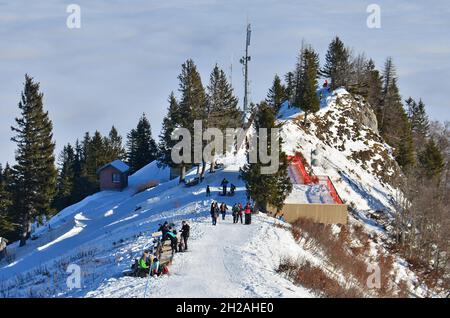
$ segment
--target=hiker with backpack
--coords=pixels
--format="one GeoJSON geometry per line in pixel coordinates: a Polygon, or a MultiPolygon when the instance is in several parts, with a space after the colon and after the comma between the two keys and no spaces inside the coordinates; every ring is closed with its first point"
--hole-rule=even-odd
{"type": "Polygon", "coordinates": [[[180,233],[181,231],[181,240],[179,241],[182,241],[184,245],[183,249],[184,251],[188,249],[188,247],[187,243],[190,233],[190,228],[189,224],[185,221],[182,221],[182,227],[180,233]]]}
{"type": "Polygon", "coordinates": [[[171,226],[166,234],[164,238],[163,236],[163,241],[169,239],[170,239],[171,243],[172,253],[173,255],[177,250],[177,245],[178,241],[177,237],[176,232],[171,226]]]}

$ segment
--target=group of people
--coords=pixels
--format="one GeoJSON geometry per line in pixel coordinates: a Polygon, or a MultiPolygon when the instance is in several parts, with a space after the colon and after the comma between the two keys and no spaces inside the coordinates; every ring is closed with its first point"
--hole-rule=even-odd
{"type": "MultiPolygon", "coordinates": [[[[171,243],[172,254],[179,252],[185,252],[188,248],[188,239],[190,235],[190,226],[186,221],[182,221],[182,226],[180,232],[180,242],[178,242],[177,232],[175,228],[174,229],[174,224],[170,224],[166,221],[160,226],[158,230],[162,233],[161,238],[161,243],[169,239],[171,243]]],[[[145,277],[148,275],[154,276],[156,275],[167,274],[168,270],[167,266],[160,266],[160,262],[156,256],[152,254],[150,250],[145,250],[139,260],[134,264],[132,269],[136,272],[136,276],[141,277],[145,277]]]]}
{"type": "MultiPolygon", "coordinates": [[[[233,196],[235,193],[236,187],[232,182],[230,185],[230,190],[231,191],[227,192],[229,182],[225,177],[220,184],[222,187],[222,191],[220,194],[220,195],[225,196],[233,196]]],[[[207,197],[211,196],[211,189],[209,185],[207,185],[206,188],[206,195],[207,197]]]]}
{"type": "Polygon", "coordinates": [[[159,227],[158,231],[162,233],[162,241],[169,240],[171,241],[172,253],[186,251],[188,248],[188,240],[190,233],[190,226],[186,221],[182,221],[182,226],[180,232],[180,236],[181,240],[178,242],[177,232],[174,228],[174,224],[170,224],[166,221],[159,227]]]}
{"type": "MultiPolygon", "coordinates": [[[[229,182],[226,178],[224,178],[221,183],[222,189],[222,195],[225,196],[227,195],[227,189],[229,182]]],[[[232,196],[233,196],[236,189],[236,187],[232,182],[230,185],[230,190],[229,195],[232,196]]]]}
{"type": "MultiPolygon", "coordinates": [[[[243,216],[244,214],[245,224],[247,225],[251,224],[251,215],[253,211],[251,204],[248,201],[244,208],[241,203],[235,203],[231,209],[233,218],[233,223],[235,224],[239,222],[239,220],[242,225],[243,221],[243,216]]],[[[220,213],[222,216],[222,220],[225,220],[226,212],[228,210],[228,206],[223,202],[219,205],[218,201],[212,201],[210,209],[210,213],[212,220],[212,225],[217,225],[217,220],[220,213]]]]}

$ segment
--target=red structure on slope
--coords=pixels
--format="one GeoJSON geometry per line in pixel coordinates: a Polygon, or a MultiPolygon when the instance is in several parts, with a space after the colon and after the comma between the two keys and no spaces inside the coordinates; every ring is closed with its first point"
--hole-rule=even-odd
{"type": "Polygon", "coordinates": [[[288,160],[290,161],[289,170],[289,174],[293,182],[297,184],[303,184],[307,185],[312,184],[325,184],[329,191],[331,196],[336,204],[343,204],[342,200],[338,194],[336,189],[330,178],[327,176],[320,176],[310,175],[307,171],[305,165],[305,160],[301,154],[302,153],[298,153],[294,156],[288,156],[288,160]]]}

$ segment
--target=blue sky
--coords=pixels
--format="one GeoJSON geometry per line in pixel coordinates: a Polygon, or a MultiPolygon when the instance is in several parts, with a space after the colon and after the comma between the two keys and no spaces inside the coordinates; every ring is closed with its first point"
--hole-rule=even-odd
{"type": "Polygon", "coordinates": [[[65,143],[82,137],[85,131],[99,130],[106,135],[113,123],[123,136],[136,125],[140,115],[145,112],[151,121],[154,137],[158,135],[162,119],[166,112],[168,94],[177,89],[180,66],[187,58],[193,58],[199,68],[205,86],[215,62],[228,73],[233,63],[232,83],[241,102],[243,79],[239,58],[243,55],[247,18],[252,24],[251,62],[250,69],[251,100],[257,102],[264,98],[276,72],[281,75],[293,68],[302,39],[313,45],[323,58],[329,43],[336,34],[356,52],[364,51],[381,68],[386,57],[392,56],[396,65],[402,97],[423,98],[431,119],[450,120],[450,83],[450,4],[445,0],[421,1],[362,1],[226,0],[161,0],[143,1],[93,0],[0,1],[0,162],[13,161],[15,145],[10,141],[12,134],[10,128],[18,114],[17,106],[26,72],[41,83],[41,88],[45,95],[45,105],[54,124],[54,134],[58,152],[65,143]],[[371,2],[381,6],[381,29],[370,29],[366,27],[367,7],[371,2]],[[81,6],[81,29],[68,29],[66,8],[71,2],[81,6]]]}

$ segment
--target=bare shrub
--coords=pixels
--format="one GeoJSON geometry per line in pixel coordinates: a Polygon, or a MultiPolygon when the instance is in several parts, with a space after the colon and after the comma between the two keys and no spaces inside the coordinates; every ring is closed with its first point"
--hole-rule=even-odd
{"type": "Polygon", "coordinates": [[[352,287],[343,287],[335,280],[327,275],[321,268],[314,266],[308,261],[302,262],[298,261],[294,261],[291,259],[287,258],[282,260],[277,270],[278,273],[283,273],[297,285],[300,285],[306,288],[310,289],[324,297],[341,298],[349,298],[362,297],[363,295],[356,289],[352,287]]]}

